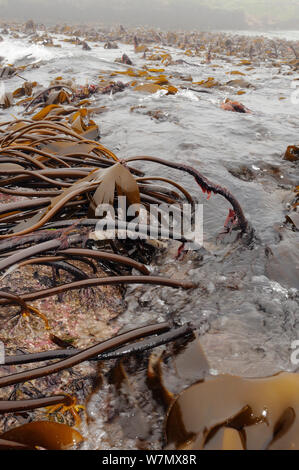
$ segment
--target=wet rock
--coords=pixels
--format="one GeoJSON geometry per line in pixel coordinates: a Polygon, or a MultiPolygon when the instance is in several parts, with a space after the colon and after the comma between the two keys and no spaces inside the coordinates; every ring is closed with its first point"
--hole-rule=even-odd
{"type": "Polygon", "coordinates": [[[202,146],[198,143],[194,142],[181,142],[178,147],[182,150],[196,150],[202,146]]]}
{"type": "Polygon", "coordinates": [[[91,48],[86,41],[83,41],[82,45],[82,49],[87,51],[91,50],[91,48]]]}
{"type": "Polygon", "coordinates": [[[241,113],[250,113],[252,112],[241,103],[236,101],[233,101],[227,98],[224,103],[221,104],[221,109],[228,111],[236,112],[241,113]]]}
{"type": "Polygon", "coordinates": [[[243,79],[235,79],[227,82],[226,85],[237,88],[255,88],[252,84],[247,81],[243,79]]]}
{"type": "Polygon", "coordinates": [[[283,159],[289,161],[294,162],[299,160],[299,147],[294,145],[290,145],[292,146],[288,146],[286,151],[283,157],[283,159]]]}
{"type": "Polygon", "coordinates": [[[250,182],[255,180],[256,178],[256,171],[255,171],[246,165],[242,165],[236,168],[230,167],[229,166],[228,170],[233,176],[240,179],[244,181],[250,182]]]}
{"type": "Polygon", "coordinates": [[[271,250],[268,254],[268,260],[266,266],[266,273],[269,278],[278,282],[286,287],[299,289],[299,239],[288,237],[288,239],[283,240],[279,245],[271,246],[271,250]]]}
{"type": "Polygon", "coordinates": [[[118,45],[116,43],[108,41],[108,43],[107,41],[104,45],[104,49],[118,49],[118,45]]]}
{"type": "Polygon", "coordinates": [[[31,19],[27,21],[25,25],[25,32],[28,32],[33,31],[33,33],[36,29],[35,23],[34,23],[32,19],[31,19]]]}
{"type": "Polygon", "coordinates": [[[119,81],[117,82],[112,82],[102,88],[99,88],[99,91],[103,94],[108,94],[112,93],[113,94],[124,91],[124,89],[129,85],[119,81]]]}
{"type": "Polygon", "coordinates": [[[133,65],[133,63],[130,58],[129,58],[127,54],[123,54],[121,58],[121,63],[123,63],[129,65],[133,65]]]}
{"type": "Polygon", "coordinates": [[[286,216],[286,221],[291,224],[294,229],[298,231],[299,231],[299,213],[294,211],[290,213],[286,216]]]}

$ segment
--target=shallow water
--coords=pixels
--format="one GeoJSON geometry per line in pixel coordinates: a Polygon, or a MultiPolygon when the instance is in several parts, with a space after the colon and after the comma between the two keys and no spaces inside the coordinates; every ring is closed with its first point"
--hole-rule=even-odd
{"type": "MultiPolygon", "coordinates": [[[[251,71],[239,66],[240,58],[231,56],[229,62],[224,58],[213,59],[211,64],[201,63],[198,57],[186,57],[184,51],[168,47],[173,59],[183,59],[198,66],[183,64],[169,65],[166,70],[167,74],[192,76],[194,82],[213,76],[222,84],[239,76],[229,75],[232,70],[241,70],[254,88],[244,88],[245,94],[237,96],[238,87],[211,88],[207,94],[184,90],[175,95],[142,95],[130,89],[114,95],[94,95],[95,104],[108,107],[105,113],[92,117],[100,127],[101,143],[121,157],[140,155],[151,155],[188,164],[196,168],[212,181],[228,188],[238,199],[255,231],[255,241],[249,247],[240,240],[221,242],[217,239],[227,214],[228,204],[217,195],[206,201],[191,177],[151,163],[144,164],[151,174],[176,178],[204,204],[204,245],[200,251],[187,253],[180,262],[175,259],[177,245],[173,243],[155,257],[151,268],[154,272],[170,276],[174,273],[182,278],[190,278],[199,283],[198,288],[188,292],[164,287],[139,286],[129,287],[125,299],[127,303],[126,312],[117,320],[117,324],[127,329],[146,323],[171,319],[180,324],[191,321],[201,332],[201,342],[209,361],[213,373],[230,373],[246,376],[266,376],[281,370],[294,370],[297,366],[290,363],[291,342],[299,338],[298,254],[299,246],[298,233],[282,227],[289,202],[294,198],[293,188],[299,181],[298,164],[281,160],[286,147],[298,143],[299,105],[294,102],[294,84],[299,78],[299,72],[290,73],[289,65],[275,66],[275,60],[255,61],[251,71]],[[279,246],[281,236],[285,238],[287,249],[294,246],[294,254],[289,258],[293,264],[290,268],[291,280],[285,277],[269,276],[267,248],[279,246]],[[220,103],[227,97],[239,100],[253,112],[248,114],[226,112],[220,109],[220,103]],[[162,111],[163,119],[158,120],[150,117],[148,111],[162,111]]],[[[55,40],[62,48],[50,48],[28,44],[26,38],[17,40],[4,36],[4,41],[0,43],[0,56],[4,57],[4,63],[17,65],[35,61],[39,63],[39,68],[22,72],[25,78],[48,86],[50,80],[59,75],[66,79],[75,79],[78,84],[97,83],[100,72],[111,70],[126,70],[125,66],[113,62],[125,52],[131,57],[136,68],[145,65],[141,55],[134,54],[134,46],[119,44],[119,50],[106,50],[100,42],[87,52],[76,46],[63,42],[63,36],[56,35],[55,40]]],[[[103,403],[104,398],[94,397],[90,404],[90,414],[96,417],[91,429],[90,448],[101,447],[104,434],[102,419],[96,411],[103,403]]],[[[299,40],[299,32],[267,32],[269,38],[283,37],[292,40],[299,40]]],[[[4,81],[7,90],[13,90],[22,84],[22,79],[15,77],[4,81]]],[[[15,108],[1,112],[1,119],[19,115],[15,108]]],[[[188,82],[174,77],[171,84],[188,86],[188,82]]],[[[123,447],[129,446],[129,440],[124,440],[123,447]]],[[[281,263],[288,259],[281,254],[281,263]]],[[[119,76],[124,81],[130,77],[119,76]]]]}
{"type": "Polygon", "coordinates": [[[242,35],[252,37],[259,37],[261,36],[266,38],[275,39],[285,39],[291,41],[299,41],[299,31],[297,30],[291,30],[281,31],[277,30],[264,32],[256,30],[257,31],[251,30],[253,31],[226,31],[230,34],[235,35],[242,35]]]}

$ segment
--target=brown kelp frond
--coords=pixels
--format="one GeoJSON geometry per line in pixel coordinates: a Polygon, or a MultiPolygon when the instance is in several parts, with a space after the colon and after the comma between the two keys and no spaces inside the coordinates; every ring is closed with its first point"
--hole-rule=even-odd
{"type": "Polygon", "coordinates": [[[40,398],[25,400],[12,401],[10,400],[5,401],[3,400],[0,401],[0,414],[10,412],[16,412],[27,411],[48,406],[51,406],[59,404],[66,404],[66,405],[70,404],[70,398],[63,395],[58,395],[50,397],[40,398]]]}
{"type": "Polygon", "coordinates": [[[34,450],[34,448],[30,446],[25,445],[18,442],[16,442],[12,440],[8,440],[0,438],[0,450],[34,450]]]}
{"type": "Polygon", "coordinates": [[[297,392],[299,379],[298,374],[285,372],[270,377],[257,379],[226,375],[220,375],[216,377],[208,377],[205,381],[191,386],[178,395],[170,408],[166,424],[166,434],[169,448],[196,450],[204,449],[209,450],[217,449],[228,450],[269,450],[298,449],[299,444],[298,435],[298,396],[297,392]],[[203,402],[207,406],[200,406],[203,402]],[[192,428],[192,433],[187,431],[192,428]]]}
{"type": "MultiPolygon", "coordinates": [[[[123,276],[118,276],[99,278],[90,278],[83,280],[57,286],[52,288],[40,290],[29,294],[23,294],[18,297],[25,301],[32,301],[65,292],[71,290],[80,289],[84,287],[100,286],[120,284],[148,284],[173,287],[176,288],[191,289],[196,287],[197,285],[190,281],[181,281],[173,279],[156,276],[129,276],[121,275],[123,276]]],[[[0,299],[0,305],[4,305],[18,303],[15,297],[9,299],[0,299]]]]}
{"type": "MultiPolygon", "coordinates": [[[[146,336],[153,334],[155,334],[170,328],[170,325],[163,323],[161,324],[151,325],[132,330],[83,350],[73,355],[53,364],[44,366],[37,368],[2,377],[0,377],[0,388],[53,374],[65,369],[72,367],[82,362],[90,360],[112,349],[114,350],[130,341],[132,341],[145,335],[146,336]]],[[[193,330],[189,327],[181,330],[182,335],[189,334],[193,330]]]]}
{"type": "Polygon", "coordinates": [[[149,161],[164,165],[184,172],[188,173],[193,176],[197,183],[201,188],[204,193],[207,193],[208,197],[212,193],[221,195],[230,202],[238,219],[238,223],[242,232],[246,231],[248,224],[240,204],[234,196],[226,188],[219,185],[215,184],[202,175],[195,169],[189,166],[180,163],[176,163],[169,161],[164,160],[160,158],[148,156],[136,156],[124,159],[124,162],[127,163],[140,160],[145,161],[149,161]]]}
{"type": "MultiPolygon", "coordinates": [[[[193,330],[189,324],[181,327],[170,329],[170,324],[166,322],[164,323],[158,323],[155,325],[150,325],[146,330],[145,326],[135,330],[135,340],[137,340],[139,333],[141,338],[149,338],[131,342],[127,345],[121,345],[118,347],[102,353],[89,360],[94,361],[101,361],[119,358],[149,350],[153,348],[167,343],[181,337],[191,335],[193,330]],[[158,336],[153,336],[155,334],[158,336]]],[[[62,359],[71,357],[80,352],[78,349],[73,348],[71,349],[50,350],[39,353],[31,353],[7,356],[5,358],[5,365],[12,365],[33,363],[57,359],[62,359]]]]}
{"type": "MultiPolygon", "coordinates": [[[[13,155],[15,151],[21,151],[24,153],[33,153],[36,161],[37,154],[45,160],[53,160],[65,167],[70,165],[63,163],[63,158],[58,159],[57,153],[61,153],[62,157],[75,152],[83,152],[87,158],[99,160],[99,156],[117,161],[117,157],[113,153],[98,142],[89,138],[91,134],[91,130],[96,128],[95,124],[88,126],[74,127],[70,122],[62,122],[56,123],[46,119],[33,121],[29,120],[11,121],[1,134],[0,143],[2,157],[7,153],[13,155]]],[[[19,158],[26,158],[19,154],[19,158]]],[[[98,134],[93,134],[96,139],[98,134]]],[[[78,117],[82,119],[80,114],[78,117]]],[[[30,156],[26,160],[30,160],[30,156]]]]}
{"type": "Polygon", "coordinates": [[[0,300],[2,297],[2,300],[18,305],[21,309],[20,310],[20,314],[24,316],[35,315],[36,315],[41,318],[44,322],[47,329],[49,329],[49,324],[47,319],[45,315],[44,315],[37,309],[36,308],[29,305],[18,295],[11,294],[7,292],[1,291],[0,292],[0,300]]]}
{"type": "MultiPolygon", "coordinates": [[[[237,218],[242,231],[246,229],[247,223],[239,203],[226,189],[212,183],[191,167],[149,157],[134,157],[121,162],[115,162],[116,156],[96,142],[85,139],[79,129],[74,130],[68,123],[49,121],[47,112],[32,121],[18,121],[6,124],[1,137],[0,164],[0,187],[5,191],[35,199],[8,204],[2,208],[0,218],[0,252],[6,251],[8,256],[0,260],[0,266],[3,276],[29,264],[46,264],[57,272],[64,271],[74,276],[74,282],[59,285],[56,280],[54,287],[20,295],[24,302],[84,287],[133,283],[146,283],[186,288],[194,287],[192,283],[160,278],[156,276],[148,276],[148,271],[144,264],[119,255],[103,251],[81,249],[79,245],[89,240],[96,243],[109,240],[109,221],[102,225],[103,219],[95,219],[94,232],[86,232],[81,222],[87,220],[89,214],[98,216],[97,208],[104,204],[115,204],[117,196],[125,196],[129,205],[136,205],[137,214],[142,202],[147,211],[150,204],[159,204],[165,202],[171,205],[179,204],[173,209],[180,213],[180,203],[186,200],[193,206],[193,200],[190,194],[179,184],[167,178],[150,176],[136,177],[125,163],[140,159],[154,161],[190,173],[205,192],[221,194],[230,201],[234,209],[231,219],[237,218]],[[100,263],[108,273],[107,277],[92,278],[71,262],[73,258],[77,260],[90,258],[100,263]],[[120,265],[130,269],[134,268],[147,276],[130,276],[128,272],[119,272],[120,265]],[[156,180],[168,184],[180,192],[166,190],[164,186],[155,185],[156,180]],[[41,135],[47,139],[47,143],[40,141],[41,135]],[[73,221],[73,213],[79,218],[73,221]]],[[[119,213],[116,214],[119,230],[125,229],[127,238],[133,230],[141,235],[150,236],[152,227],[141,225],[132,227],[128,220],[118,219],[119,213]]],[[[175,238],[184,243],[190,240],[181,236],[176,237],[171,229],[165,238],[175,238]]],[[[158,235],[164,236],[162,221],[158,220],[158,235]]],[[[78,112],[73,116],[73,120],[81,118],[88,113],[78,112]]],[[[3,298],[0,302],[5,303],[3,298]]]]}
{"type": "MultiPolygon", "coordinates": [[[[164,322],[137,328],[83,350],[68,349],[64,350],[47,351],[42,353],[28,354],[24,354],[20,356],[12,356],[6,358],[5,364],[23,364],[58,359],[63,359],[52,364],[28,370],[0,378],[0,388],[25,382],[41,377],[44,377],[72,367],[85,361],[94,360],[98,361],[118,358],[146,351],[175,340],[182,337],[187,337],[192,334],[193,328],[189,325],[173,329],[169,323],[164,322]]],[[[66,394],[47,397],[19,400],[0,400],[0,414],[32,410],[43,407],[48,407],[48,414],[54,413],[59,409],[61,413],[70,412],[77,427],[81,420],[78,410],[84,408],[83,406],[78,404],[75,397],[66,394]]],[[[20,436],[11,434],[15,431],[13,430],[0,436],[3,439],[11,440],[24,443],[20,436]]],[[[48,449],[48,444],[42,446],[48,449]]],[[[38,423],[30,423],[35,426],[38,423]]]]}
{"type": "MultiPolygon", "coordinates": [[[[186,189],[182,186],[176,182],[171,180],[167,178],[159,177],[139,177],[141,178],[137,178],[137,180],[139,183],[151,181],[159,181],[167,183],[173,186],[183,193],[184,197],[185,196],[189,203],[193,204],[194,202],[192,197],[186,189]]],[[[151,186],[150,186],[151,188],[153,187],[151,186]]],[[[141,186],[140,184],[139,187],[141,186]]]]}
{"type": "Polygon", "coordinates": [[[72,88],[65,84],[61,84],[63,85],[57,85],[51,86],[35,95],[25,108],[25,111],[29,111],[28,110],[31,106],[39,101],[42,101],[47,104],[52,104],[57,97],[60,98],[59,101],[62,102],[61,99],[61,95],[60,90],[66,89],[73,94],[73,92],[72,88]],[[55,98],[53,97],[48,97],[45,101],[45,97],[51,94],[49,93],[53,90],[57,90],[59,91],[58,95],[56,94],[55,98]]]}
{"type": "MultiPolygon", "coordinates": [[[[239,203],[225,188],[215,185],[190,167],[147,157],[119,160],[115,154],[98,142],[99,135],[98,128],[90,115],[101,111],[81,103],[76,91],[71,85],[53,83],[46,89],[33,92],[29,87],[16,93],[29,98],[26,102],[27,118],[0,124],[0,193],[7,202],[0,207],[0,280],[7,282],[0,292],[0,305],[10,310],[17,320],[34,316],[43,321],[47,329],[54,326],[45,313],[48,300],[35,304],[31,303],[54,296],[62,303],[62,294],[69,291],[98,292],[98,285],[106,287],[145,284],[185,289],[195,288],[196,284],[191,281],[152,275],[147,266],[155,249],[148,241],[152,235],[150,204],[174,206],[173,211],[181,215],[183,204],[187,202],[194,211],[194,198],[181,184],[163,176],[151,176],[128,165],[132,160],[147,159],[191,174],[205,192],[223,195],[232,205],[242,231],[246,229],[247,223],[239,203]],[[8,277],[16,272],[17,276],[27,272],[32,276],[31,266],[42,266],[52,274],[47,284],[11,285],[8,277]],[[128,206],[136,208],[135,215],[123,214],[118,204],[119,197],[124,198],[128,206]],[[107,218],[97,210],[108,204],[114,211],[115,221],[107,218]],[[136,214],[140,217],[139,223],[134,225],[136,214]],[[118,232],[124,231],[126,236],[120,236],[118,232]],[[112,231],[117,221],[117,231],[112,231]]],[[[175,327],[167,323],[159,323],[135,329],[85,349],[58,345],[61,349],[21,354],[17,350],[14,355],[5,357],[5,366],[24,365],[20,371],[0,377],[0,387],[16,386],[68,370],[86,361],[100,361],[127,358],[191,335],[194,327],[187,325],[175,327]],[[52,361],[37,368],[23,370],[26,364],[52,361]]],[[[50,429],[51,423],[35,422],[25,427],[15,428],[0,436],[0,445],[15,448],[19,446],[51,448],[61,448],[70,442],[80,443],[83,436],[73,435],[71,427],[50,429]],[[51,436],[55,430],[57,439],[55,443],[51,436]]],[[[15,395],[0,401],[0,413],[15,413],[49,406],[48,415],[58,412],[70,414],[73,424],[79,425],[81,405],[76,403],[75,398],[58,391],[58,395],[46,396],[32,394],[21,398],[15,395]]],[[[177,234],[174,228],[164,229],[162,207],[155,233],[158,238],[174,239],[182,243],[193,242],[187,235],[177,234]]],[[[149,84],[172,93],[177,92],[160,75],[159,83],[149,84]]],[[[101,92],[122,90],[119,84],[108,84],[101,92]]],[[[38,271],[33,270],[33,276],[39,276],[38,271]]],[[[172,59],[164,56],[165,62],[172,59]]]]}
{"type": "Polygon", "coordinates": [[[64,450],[72,448],[79,445],[83,440],[82,435],[76,430],[66,424],[47,421],[36,421],[19,426],[6,432],[0,436],[0,448],[6,450],[10,449],[15,450],[32,450],[42,448],[40,449],[53,450],[64,450]]]}

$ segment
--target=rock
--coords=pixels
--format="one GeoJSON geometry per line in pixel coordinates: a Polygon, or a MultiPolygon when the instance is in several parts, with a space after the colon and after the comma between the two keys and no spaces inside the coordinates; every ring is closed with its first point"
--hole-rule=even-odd
{"type": "Polygon", "coordinates": [[[289,161],[294,162],[299,160],[299,147],[298,147],[294,145],[292,146],[288,146],[283,158],[284,160],[288,160],[289,161]]]}
{"type": "Polygon", "coordinates": [[[86,41],[83,41],[82,44],[82,49],[87,51],[91,50],[91,48],[86,41]]]}
{"type": "Polygon", "coordinates": [[[122,63],[129,65],[133,65],[133,63],[130,58],[129,58],[127,54],[124,53],[122,56],[121,60],[121,64],[122,63]]]}
{"type": "Polygon", "coordinates": [[[233,87],[239,88],[237,87],[244,88],[254,88],[254,86],[250,83],[247,81],[243,79],[234,79],[236,80],[231,80],[226,83],[226,85],[233,87]]]}
{"type": "Polygon", "coordinates": [[[285,287],[299,289],[299,243],[298,239],[289,238],[284,240],[279,244],[271,247],[268,256],[268,261],[266,265],[266,272],[268,277],[273,280],[278,282],[285,287]]]}
{"type": "Polygon", "coordinates": [[[241,103],[236,101],[233,101],[229,99],[226,99],[224,103],[221,104],[221,109],[228,111],[243,113],[250,113],[252,112],[241,103]]]}
{"type": "Polygon", "coordinates": [[[118,49],[118,45],[116,43],[108,41],[108,42],[104,44],[104,49],[118,49]]]}
{"type": "Polygon", "coordinates": [[[36,27],[32,19],[31,19],[27,21],[25,25],[25,32],[34,31],[36,31],[36,27]]]}

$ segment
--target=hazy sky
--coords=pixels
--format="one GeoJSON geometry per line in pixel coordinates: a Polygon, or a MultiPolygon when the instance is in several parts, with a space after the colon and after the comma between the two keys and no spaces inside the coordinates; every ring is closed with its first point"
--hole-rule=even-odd
{"type": "Polygon", "coordinates": [[[299,0],[149,0],[100,0],[0,0],[2,19],[26,20],[30,18],[36,21],[51,22],[86,22],[135,25],[141,24],[173,28],[213,28],[230,28],[243,29],[247,26],[271,27],[271,25],[298,28],[299,20],[299,0]]]}

